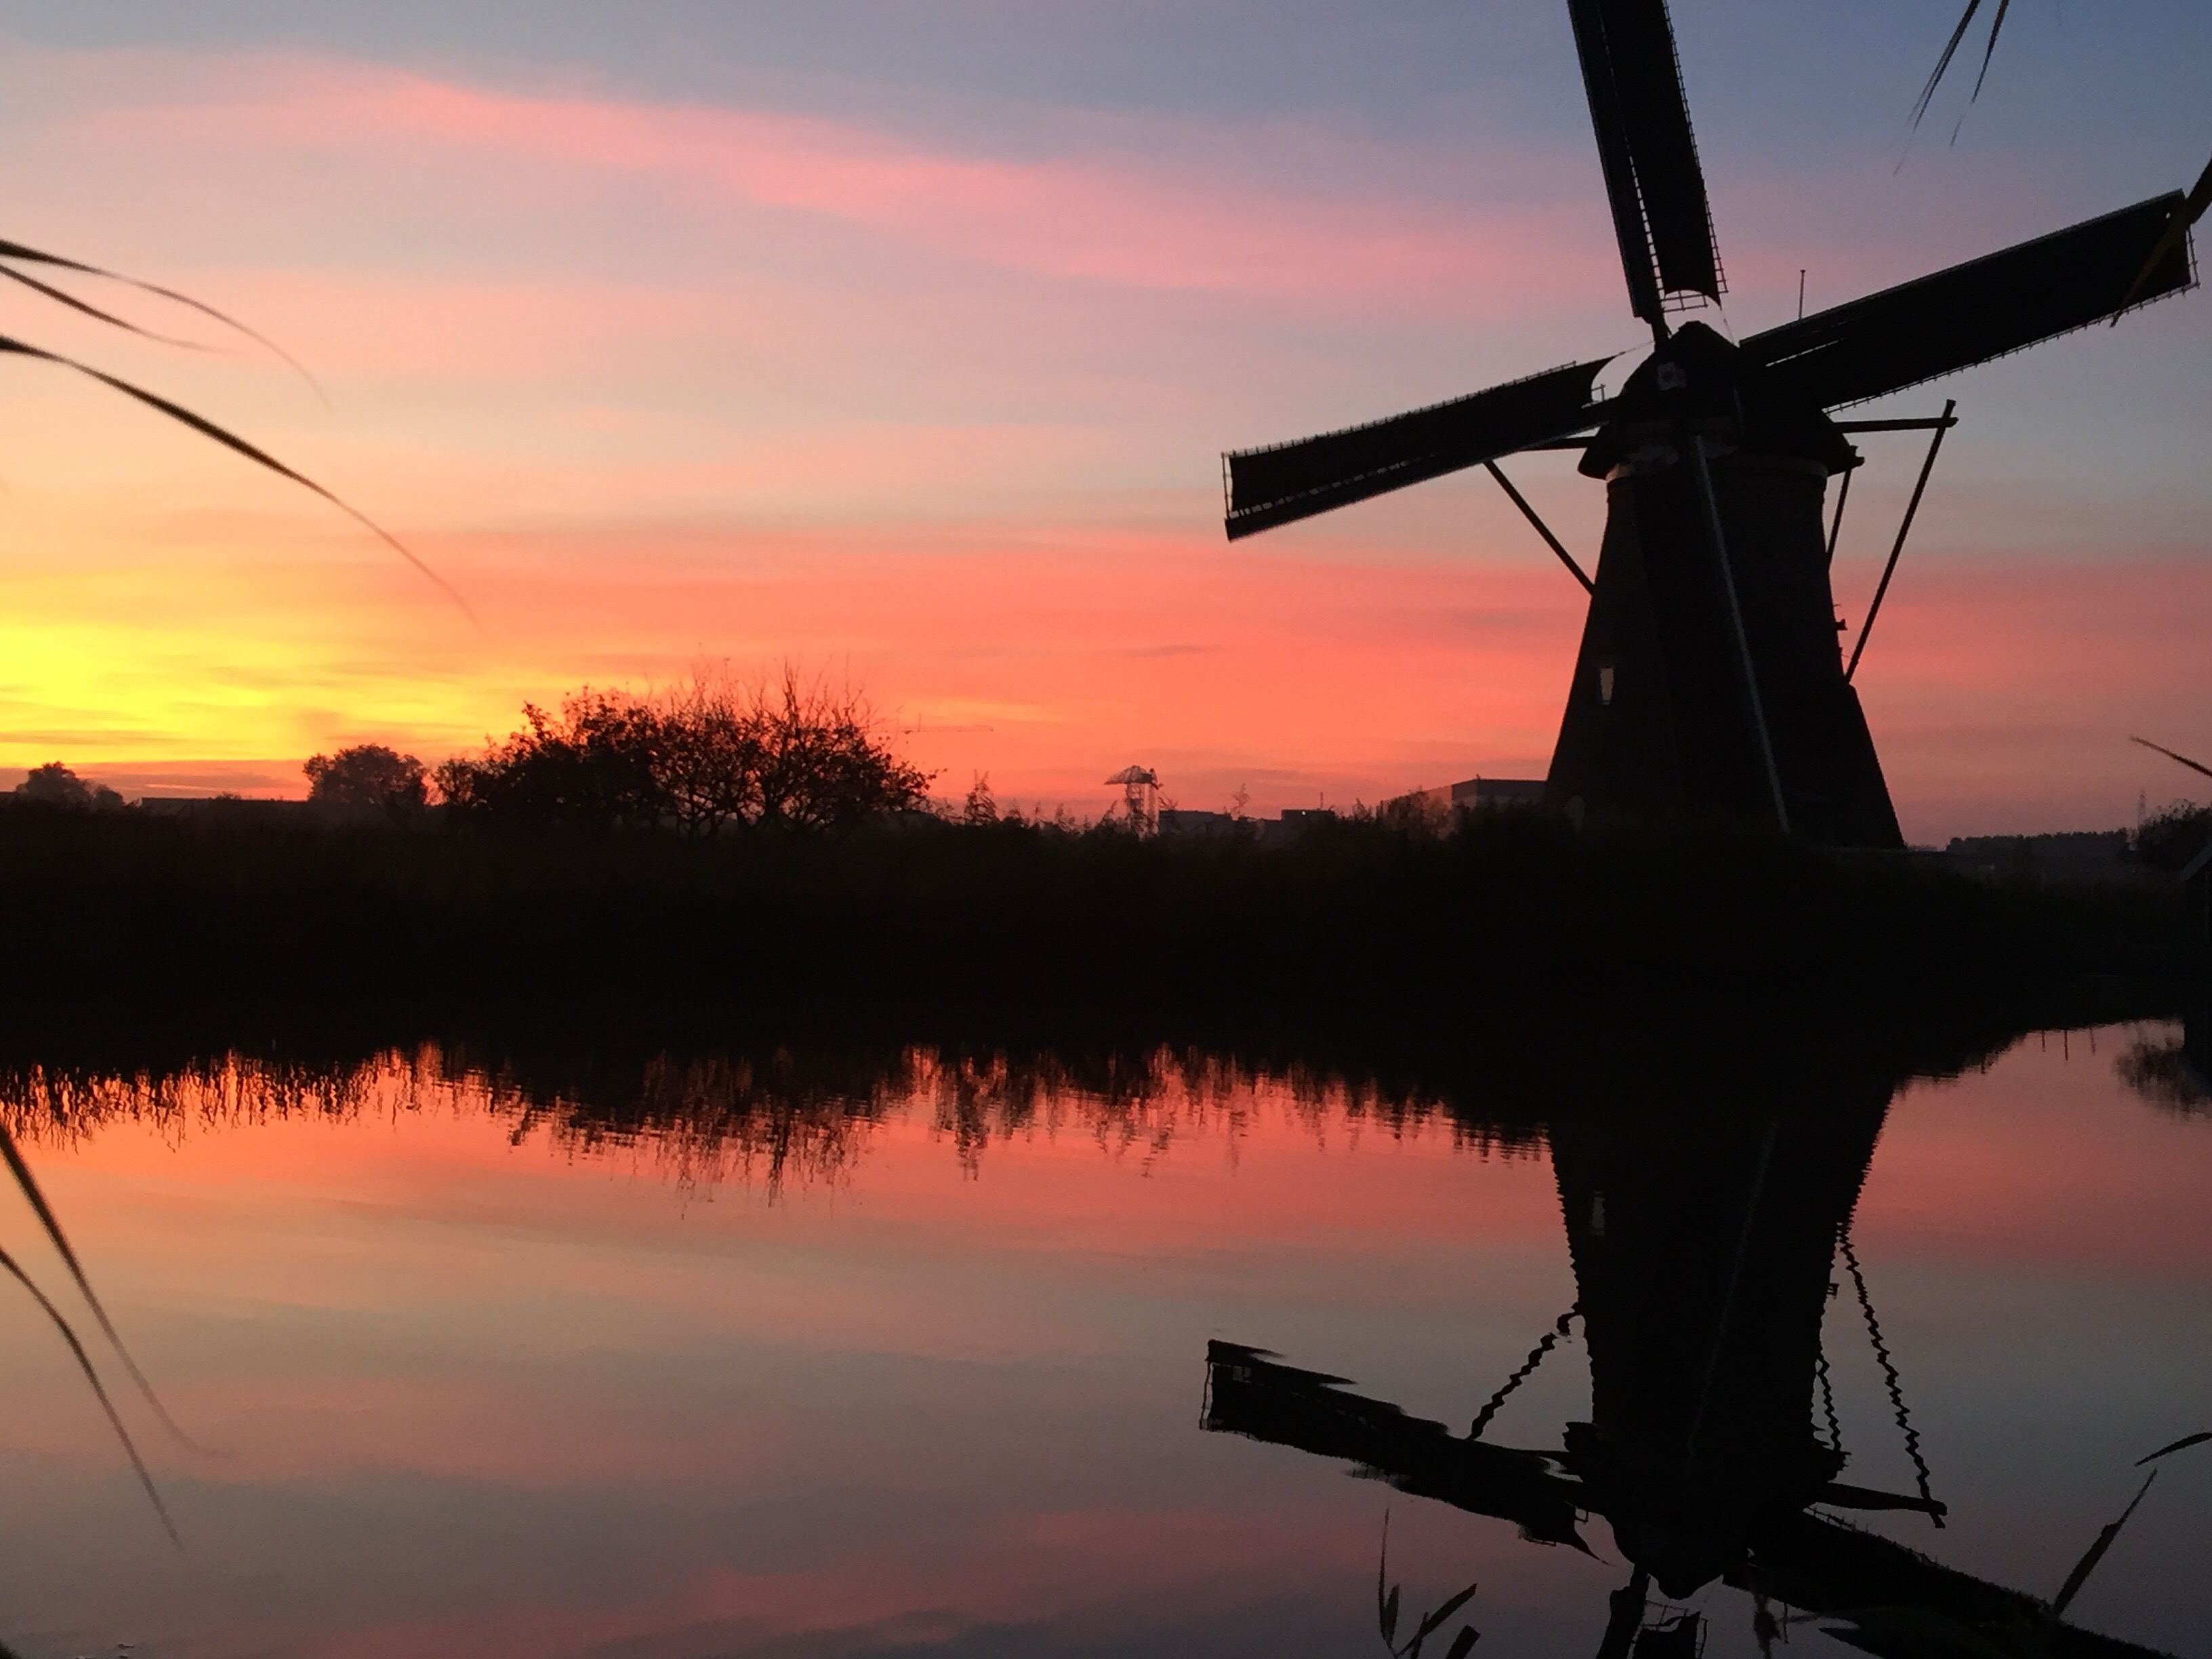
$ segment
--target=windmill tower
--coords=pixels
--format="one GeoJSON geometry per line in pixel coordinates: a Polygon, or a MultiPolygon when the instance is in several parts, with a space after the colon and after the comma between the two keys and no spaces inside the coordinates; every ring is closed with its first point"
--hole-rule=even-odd
{"type": "Polygon", "coordinates": [[[1838,648],[1824,505],[1827,480],[1859,465],[1850,431],[1948,425],[1939,421],[1838,423],[1828,413],[2003,356],[2194,286],[2189,229],[2212,187],[2166,195],[1732,343],[1701,323],[1669,321],[1726,292],[1664,0],[1567,0],[1632,312],[1651,328],[1654,351],[1610,398],[1596,384],[1609,358],[1573,364],[1368,425],[1224,457],[1231,540],[1470,466],[1486,464],[1533,520],[1494,462],[1532,447],[1580,449],[1582,472],[1607,484],[1607,520],[1594,580],[1543,531],[1591,597],[1547,788],[1547,801],[1578,820],[1655,823],[1719,817],[1764,822],[1831,844],[1900,848],[1901,836],[1868,727],[1838,648]]]}
{"type": "Polygon", "coordinates": [[[1158,831],[1158,781],[1155,771],[1133,764],[1104,781],[1107,784],[1121,786],[1124,791],[1122,804],[1127,822],[1141,836],[1152,836],[1158,831]]]}

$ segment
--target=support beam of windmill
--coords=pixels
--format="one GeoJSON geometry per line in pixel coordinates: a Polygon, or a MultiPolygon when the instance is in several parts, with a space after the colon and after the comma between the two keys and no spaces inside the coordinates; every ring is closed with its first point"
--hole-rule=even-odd
{"type": "MultiPolygon", "coordinates": [[[[1589,609],[1546,787],[1548,802],[1578,823],[1654,823],[1729,818],[1773,823],[1823,844],[1896,848],[1904,842],[1869,726],[1837,647],[1826,484],[1860,464],[1854,433],[1930,430],[1936,448],[1956,417],[1837,420],[1835,413],[2101,323],[2195,287],[2191,227],[2212,201],[2212,175],[2034,240],[1733,342],[1686,313],[1720,304],[1728,287],[1665,0],[1566,0],[1632,313],[1650,329],[1653,350],[1610,396],[1600,391],[1604,357],[1547,369],[1447,402],[1307,439],[1224,455],[1227,535],[1235,540],[1468,468],[1526,451],[1578,450],[1582,473],[1607,484],[1607,517],[1594,577],[1584,573],[1510,485],[1516,503],[1589,589],[1589,609]]],[[[1879,600],[1859,631],[1862,651],[1879,600]]]]}

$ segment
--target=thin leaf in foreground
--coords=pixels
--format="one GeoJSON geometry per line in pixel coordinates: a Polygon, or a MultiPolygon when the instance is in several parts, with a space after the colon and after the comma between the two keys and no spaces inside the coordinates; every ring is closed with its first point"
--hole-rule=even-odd
{"type": "Polygon", "coordinates": [[[66,307],[115,327],[163,344],[196,351],[204,351],[210,349],[193,341],[152,331],[102,309],[63,290],[0,263],[0,276],[4,276],[66,307]]]}
{"type": "MultiPolygon", "coordinates": [[[[70,1273],[79,1291],[146,1401],[169,1432],[183,1443],[203,1450],[172,1419],[128,1350],[94,1291],[71,1245],[7,1127],[0,1122],[0,1157],[70,1273]]],[[[44,1303],[43,1295],[25,1278],[24,1281],[44,1303]]],[[[21,1270],[10,1265],[9,1269],[23,1279],[21,1270]]]]}
{"type": "Polygon", "coordinates": [[[2120,1516],[2104,1528],[2070,1574],[2051,1606],[2052,1618],[2061,1617],[2101,1560],[2155,1480],[2157,1470],[2153,1470],[2120,1516]]]}
{"type": "MultiPolygon", "coordinates": [[[[120,272],[42,251],[0,238],[0,259],[40,264],[122,284],[200,313],[270,351],[305,380],[327,410],[329,402],[321,387],[307,368],[276,342],[230,315],[186,294],[120,272]]],[[[13,271],[7,272],[19,280],[27,280],[13,271]]]]}
{"type": "Polygon", "coordinates": [[[1978,9],[1980,0],[1967,0],[1963,14],[1945,46],[1933,71],[1914,106],[1911,125],[1916,129],[1919,126],[1978,9]]]}
{"type": "MultiPolygon", "coordinates": [[[[2139,737],[2130,738],[2131,742],[2157,752],[2188,768],[2209,777],[2212,777],[2212,768],[2151,741],[2139,737]]],[[[2208,169],[2208,176],[2212,176],[2212,169],[2208,169]]]]}
{"type": "Polygon", "coordinates": [[[2178,1451],[2212,1440],[2212,1431],[2200,1431],[2179,1439],[2138,1460],[2136,1466],[2139,1468],[2178,1451]]]}
{"type": "Polygon", "coordinates": [[[0,336],[0,353],[10,353],[64,367],[91,378],[163,414],[330,502],[372,532],[447,596],[480,632],[484,632],[483,623],[464,598],[442,576],[383,527],[337,495],[239,436],[173,401],[92,367],[10,337],[0,336]]]}
{"type": "Polygon", "coordinates": [[[98,1401],[172,1543],[181,1548],[181,1538],[148,1469],[83,1346],[69,1322],[10,1255],[0,1249],[0,1269],[13,1276],[32,1295],[61,1334],[98,1401]]]}

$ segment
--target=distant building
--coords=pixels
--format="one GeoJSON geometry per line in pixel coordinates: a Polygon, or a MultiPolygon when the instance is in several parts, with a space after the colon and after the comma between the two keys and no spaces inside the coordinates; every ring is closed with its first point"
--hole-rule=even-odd
{"type": "Polygon", "coordinates": [[[1163,836],[1224,836],[1234,834],[1242,821],[1229,812],[1161,807],[1157,814],[1158,833],[1163,836]]]}
{"type": "Polygon", "coordinates": [[[1450,804],[1456,808],[1464,805],[1478,811],[1536,807],[1543,804],[1547,785],[1545,781],[1479,777],[1451,786],[1450,804]]]}
{"type": "Polygon", "coordinates": [[[173,817],[208,816],[213,814],[265,818],[308,816],[314,809],[305,800],[220,794],[208,797],[144,796],[137,804],[137,810],[148,816],[173,817]]]}
{"type": "Polygon", "coordinates": [[[1264,847],[1280,847],[1294,843],[1317,824],[1335,821],[1339,815],[1332,809],[1285,809],[1278,818],[1258,821],[1256,826],[1261,843],[1264,847]]]}
{"type": "Polygon", "coordinates": [[[1541,807],[1547,786],[1544,780],[1489,778],[1479,775],[1467,781],[1410,793],[1384,803],[1384,809],[1405,813],[1423,812],[1442,817],[1457,809],[1484,811],[1541,807]]]}
{"type": "Polygon", "coordinates": [[[2103,832],[2073,832],[1953,838],[1945,850],[1951,860],[1985,877],[2031,877],[2068,882],[2095,882],[2137,876],[2141,868],[2131,858],[2130,837],[2124,830],[2103,832]]]}

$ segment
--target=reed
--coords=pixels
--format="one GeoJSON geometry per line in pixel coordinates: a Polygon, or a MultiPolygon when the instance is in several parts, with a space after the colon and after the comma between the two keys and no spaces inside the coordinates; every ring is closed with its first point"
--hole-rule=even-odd
{"type": "Polygon", "coordinates": [[[1895,1008],[2009,1002],[2083,976],[2179,980],[2207,971],[2168,877],[2087,888],[1974,879],[1934,859],[1838,855],[1771,837],[1718,830],[1668,837],[1583,836],[1534,815],[1463,818],[1442,833],[1370,818],[1319,823],[1289,847],[1241,835],[1186,840],[1018,822],[953,823],[910,813],[837,836],[755,834],[689,838],[647,830],[417,817],[329,818],[241,801],[181,819],[11,805],[0,812],[0,887],[15,947],[0,957],[0,986],[19,1018],[73,1005],[150,1011],[254,1002],[313,1006],[664,1006],[673,1001],[762,1009],[1081,1010],[1182,1016],[1464,1007],[1473,1002],[1634,1006],[1688,995],[1895,1008]]]}

